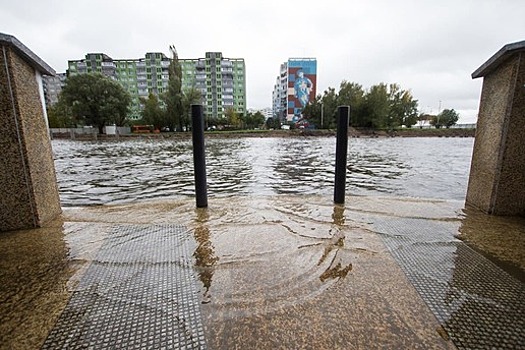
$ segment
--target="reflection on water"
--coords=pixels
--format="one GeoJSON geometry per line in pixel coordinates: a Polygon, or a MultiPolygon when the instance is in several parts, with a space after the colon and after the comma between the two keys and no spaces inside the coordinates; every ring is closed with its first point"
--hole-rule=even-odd
{"type": "MultiPolygon", "coordinates": [[[[138,200],[194,195],[193,164],[190,140],[148,139],[137,139],[120,141],[84,142],[65,140],[53,140],[53,147],[62,204],[66,206],[75,206],[130,202],[138,200]]],[[[206,143],[208,193],[210,197],[245,195],[301,194],[332,195],[335,161],[335,138],[264,138],[208,139],[206,143]]],[[[347,193],[369,195],[386,195],[463,200],[467,185],[473,138],[409,138],[361,139],[350,139],[348,156],[347,193]]]]}
{"type": "Polygon", "coordinates": [[[523,282],[525,282],[525,218],[519,217],[504,217],[485,214],[473,209],[465,209],[457,237],[467,243],[467,244],[504,267],[511,274],[523,282]]]}
{"type": "Polygon", "coordinates": [[[299,249],[316,246],[324,246],[323,252],[316,266],[321,266],[330,255],[333,255],[329,264],[319,277],[322,283],[329,279],[338,279],[346,277],[353,267],[352,263],[345,264],[343,268],[343,259],[339,256],[339,252],[345,245],[345,235],[343,230],[343,226],[345,222],[345,217],[344,215],[345,207],[341,205],[335,205],[333,214],[332,215],[333,222],[332,227],[329,231],[330,235],[325,242],[308,244],[298,247],[299,249]]]}
{"type": "Polygon", "coordinates": [[[202,297],[202,303],[207,303],[211,301],[210,288],[216,263],[219,259],[215,254],[213,246],[210,239],[211,237],[210,230],[208,226],[209,214],[207,210],[208,209],[198,208],[196,209],[197,215],[195,222],[194,236],[197,243],[197,247],[193,255],[195,259],[195,265],[199,275],[199,278],[203,286],[204,290],[202,297]]]}
{"type": "Polygon", "coordinates": [[[68,259],[68,248],[64,240],[64,230],[61,222],[58,220],[46,228],[1,233],[0,240],[0,349],[38,349],[52,326],[60,314],[70,295],[66,287],[67,282],[72,274],[68,259]]]}

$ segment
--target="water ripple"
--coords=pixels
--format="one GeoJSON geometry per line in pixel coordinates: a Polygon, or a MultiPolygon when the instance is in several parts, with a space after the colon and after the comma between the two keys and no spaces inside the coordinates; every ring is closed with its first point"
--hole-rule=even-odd
{"type": "MultiPolygon", "coordinates": [[[[146,199],[194,195],[193,158],[191,140],[147,139],[122,140],[90,142],[62,140],[53,140],[53,147],[62,204],[66,206],[91,205],[129,202],[146,199]]],[[[206,139],[206,156],[208,191],[209,196],[297,194],[331,195],[333,191],[335,160],[335,138],[241,138],[237,139],[206,139]]],[[[350,139],[347,170],[347,193],[377,195],[391,194],[398,196],[453,199],[463,199],[466,191],[473,142],[473,138],[413,138],[407,139],[396,138],[392,139],[350,139]]]]}

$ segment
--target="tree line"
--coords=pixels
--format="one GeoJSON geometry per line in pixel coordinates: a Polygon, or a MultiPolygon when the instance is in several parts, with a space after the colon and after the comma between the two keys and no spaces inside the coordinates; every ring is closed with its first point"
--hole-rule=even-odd
{"type": "Polygon", "coordinates": [[[437,115],[433,116],[418,112],[418,100],[414,99],[411,92],[403,89],[397,84],[389,84],[381,83],[371,86],[367,91],[358,83],[343,80],[340,85],[338,93],[334,88],[330,87],[321,95],[319,95],[305,107],[302,113],[305,118],[319,128],[335,129],[336,123],[337,106],[347,105],[351,107],[350,122],[352,126],[359,128],[394,130],[401,127],[410,128],[420,122],[426,120],[436,128],[449,127],[458,122],[459,114],[453,109],[446,109],[437,115]]]}

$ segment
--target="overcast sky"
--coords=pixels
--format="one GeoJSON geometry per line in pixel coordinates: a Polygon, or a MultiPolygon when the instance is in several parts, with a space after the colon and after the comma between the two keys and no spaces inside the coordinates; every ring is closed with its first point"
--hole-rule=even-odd
{"type": "Polygon", "coordinates": [[[0,0],[0,32],[15,36],[58,72],[66,71],[68,60],[81,59],[89,52],[103,52],[115,59],[143,57],[146,52],[162,52],[169,55],[168,45],[175,44],[180,58],[200,58],[210,51],[221,51],[226,58],[245,58],[248,108],[270,107],[273,87],[281,64],[289,58],[312,57],[317,58],[318,80],[317,92],[321,93],[329,87],[339,88],[341,81],[357,82],[366,88],[381,82],[398,84],[404,89],[411,90],[422,111],[436,114],[439,108],[452,108],[460,113],[460,123],[476,122],[482,79],[471,80],[471,73],[505,44],[525,40],[525,0],[498,1],[494,0],[344,1],[329,0],[313,1],[261,0],[186,0],[182,1],[132,0],[0,0]]]}

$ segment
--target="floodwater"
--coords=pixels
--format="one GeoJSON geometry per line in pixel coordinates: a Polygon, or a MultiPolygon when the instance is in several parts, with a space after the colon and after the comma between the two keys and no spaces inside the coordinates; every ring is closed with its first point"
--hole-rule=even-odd
{"type": "MultiPolygon", "coordinates": [[[[53,140],[53,147],[61,198],[63,206],[78,206],[123,203],[142,200],[194,195],[193,163],[191,140],[145,139],[123,141],[93,142],[78,142],[66,140],[53,140]]],[[[208,139],[206,145],[206,154],[208,191],[209,197],[238,196],[254,196],[282,194],[297,195],[332,195],[335,164],[335,138],[331,137],[316,138],[260,138],[208,139]]],[[[474,138],[356,138],[349,141],[347,180],[347,193],[361,195],[385,195],[401,197],[431,198],[463,200],[465,196],[474,138]]]]}
{"type": "MultiPolygon", "coordinates": [[[[342,206],[332,204],[335,138],[242,138],[238,139],[209,139],[206,143],[209,203],[209,209],[195,209],[191,141],[147,139],[95,142],[53,140],[55,163],[64,213],[57,221],[42,229],[8,233],[1,236],[0,251],[10,253],[0,258],[0,318],[0,348],[23,349],[39,347],[114,225],[182,224],[189,228],[196,243],[194,254],[206,340],[210,349],[274,349],[278,348],[333,349],[373,348],[454,349],[453,345],[443,327],[413,287],[383,241],[384,233],[374,228],[374,222],[384,220],[417,220],[446,228],[437,245],[457,244],[458,239],[465,239],[485,254],[513,266],[519,276],[525,270],[523,219],[498,219],[463,210],[473,138],[351,139],[349,145],[346,204],[342,206]]],[[[454,271],[452,267],[447,276],[452,282],[454,271]]],[[[458,249],[450,258],[461,257],[458,249]]]]}

